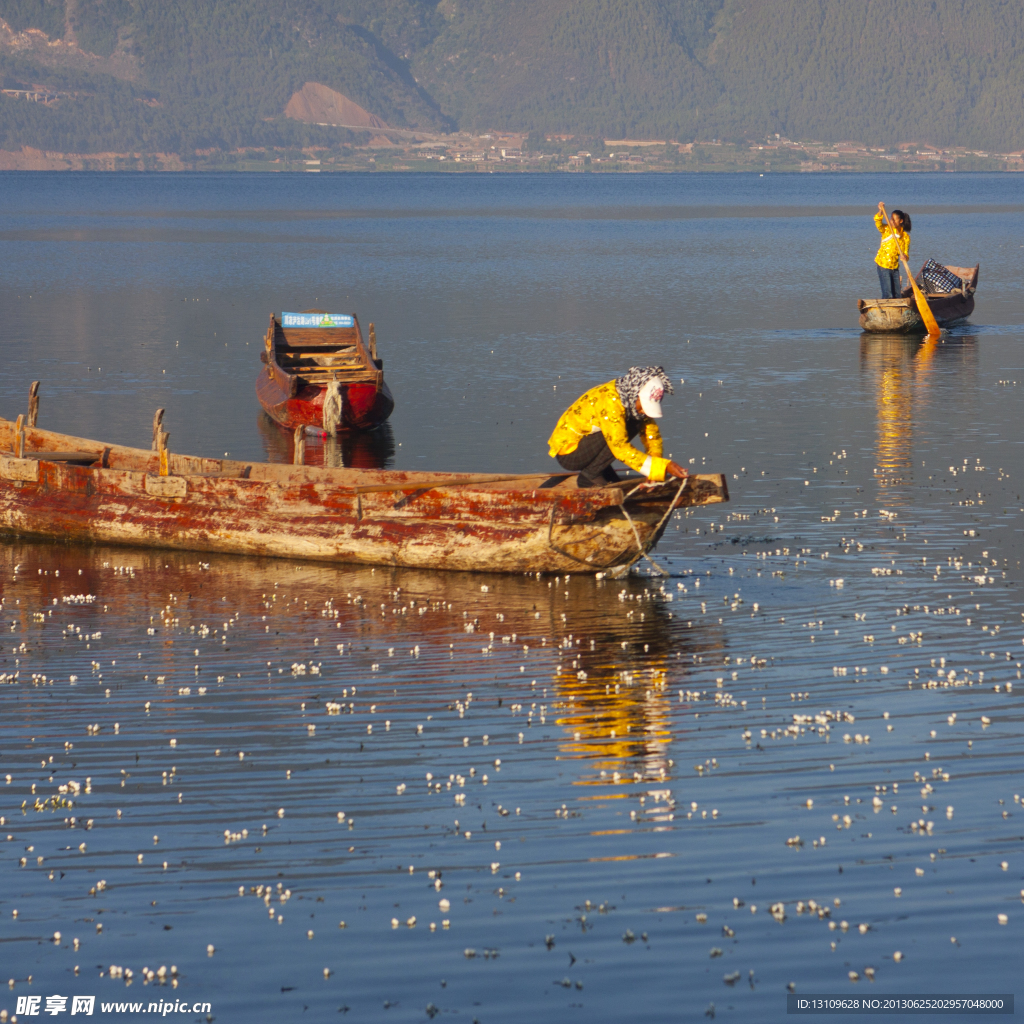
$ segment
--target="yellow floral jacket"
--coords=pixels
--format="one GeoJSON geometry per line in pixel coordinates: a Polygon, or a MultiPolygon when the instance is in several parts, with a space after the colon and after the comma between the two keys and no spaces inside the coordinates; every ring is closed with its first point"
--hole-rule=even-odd
{"type": "Polygon", "coordinates": [[[626,414],[613,380],[588,391],[573,403],[560,418],[549,440],[549,453],[553,457],[574,452],[584,436],[601,431],[611,451],[622,463],[656,481],[664,481],[669,459],[662,458],[663,444],[659,429],[652,420],[644,419],[642,432],[646,455],[630,444],[626,424],[626,414]]]}
{"type": "Polygon", "coordinates": [[[882,236],[881,244],[875,259],[876,264],[886,269],[893,270],[898,268],[899,264],[898,248],[902,249],[904,256],[909,257],[910,243],[910,234],[904,230],[896,237],[887,225],[880,210],[874,217],[875,224],[882,236]]]}

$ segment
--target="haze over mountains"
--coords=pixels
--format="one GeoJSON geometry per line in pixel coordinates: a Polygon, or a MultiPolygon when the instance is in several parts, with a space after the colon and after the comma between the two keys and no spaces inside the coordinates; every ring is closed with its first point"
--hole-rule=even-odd
{"type": "Polygon", "coordinates": [[[759,139],[776,132],[794,139],[855,139],[875,147],[911,141],[1005,151],[1024,149],[1024,4],[1017,0],[22,0],[20,0],[0,0],[0,150],[30,147],[67,152],[134,151],[181,153],[244,147],[337,144],[341,131],[308,122],[454,131],[539,131],[614,138],[759,139]]]}

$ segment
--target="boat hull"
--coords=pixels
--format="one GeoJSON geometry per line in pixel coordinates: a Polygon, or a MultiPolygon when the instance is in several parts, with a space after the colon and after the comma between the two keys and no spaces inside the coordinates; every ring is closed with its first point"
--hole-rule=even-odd
{"type": "MultiPolygon", "coordinates": [[[[159,476],[159,456],[143,450],[117,447],[31,428],[25,431],[25,458],[0,455],[0,531],[24,537],[352,563],[466,571],[594,573],[624,568],[662,536],[678,482],[639,486],[637,481],[580,491],[572,478],[516,478],[515,484],[461,474],[437,474],[349,470],[243,463],[170,454],[168,476],[159,476]],[[94,452],[94,465],[77,465],[31,457],[32,452],[94,452]]],[[[678,508],[729,500],[724,475],[692,476],[675,504],[678,508]]],[[[0,419],[0,451],[12,451],[15,425],[0,419]]]]}
{"type": "MultiPolygon", "coordinates": [[[[325,385],[306,384],[293,397],[274,373],[265,369],[260,372],[256,384],[257,397],[262,407],[275,422],[290,430],[300,426],[323,427],[323,405],[327,390],[325,385]]],[[[359,382],[342,385],[342,430],[372,430],[382,425],[391,415],[395,403],[387,384],[382,382],[379,390],[374,383],[359,382]]]]}
{"type": "MultiPolygon", "coordinates": [[[[858,300],[859,322],[862,330],[872,333],[928,334],[927,329],[918,311],[912,289],[909,285],[898,299],[862,299],[858,300]]],[[[973,313],[975,306],[974,296],[979,282],[980,264],[973,267],[945,267],[963,282],[962,290],[938,294],[925,294],[928,304],[940,327],[946,328],[963,321],[973,313]]],[[[926,289],[923,266],[915,279],[919,288],[926,289]]]]}
{"type": "MultiPolygon", "coordinates": [[[[927,331],[913,297],[895,299],[859,300],[858,307],[860,313],[859,322],[862,330],[872,333],[888,333],[925,334],[927,331]]],[[[972,292],[965,296],[955,293],[947,296],[928,296],[928,303],[940,327],[950,327],[972,315],[975,305],[974,296],[972,292]]]]}

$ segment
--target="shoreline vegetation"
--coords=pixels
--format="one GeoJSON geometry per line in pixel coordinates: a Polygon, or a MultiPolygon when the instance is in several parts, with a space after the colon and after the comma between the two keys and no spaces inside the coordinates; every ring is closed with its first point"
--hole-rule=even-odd
{"type": "Polygon", "coordinates": [[[900,0],[757,0],[330,0],[0,0],[0,169],[504,172],[721,172],[1012,171],[1024,169],[1024,43],[1024,4],[988,0],[931,0],[927,16],[900,0]]]}
{"type": "Polygon", "coordinates": [[[563,134],[489,132],[477,136],[469,133],[437,134],[408,131],[363,133],[340,129],[349,139],[338,144],[300,147],[240,147],[234,150],[206,149],[191,154],[132,152],[68,153],[23,146],[20,151],[0,150],[0,170],[135,171],[216,171],[328,173],[339,172],[548,173],[838,172],[855,173],[904,172],[1024,172],[1024,152],[998,153],[959,147],[944,149],[915,141],[888,148],[873,148],[857,142],[793,141],[778,135],[761,140],[680,142],[662,139],[606,139],[563,134]]]}

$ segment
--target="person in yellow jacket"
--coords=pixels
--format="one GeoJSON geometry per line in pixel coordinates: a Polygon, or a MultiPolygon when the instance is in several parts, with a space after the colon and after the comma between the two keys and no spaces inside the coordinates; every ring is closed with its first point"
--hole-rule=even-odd
{"type": "Polygon", "coordinates": [[[875,259],[883,298],[900,298],[902,290],[899,272],[899,251],[909,258],[911,219],[903,210],[894,210],[889,219],[895,231],[895,235],[885,222],[884,213],[884,203],[880,202],[873,220],[882,237],[881,244],[875,259]]]}
{"type": "Polygon", "coordinates": [[[549,440],[549,452],[563,468],[578,473],[577,484],[581,488],[602,486],[620,479],[610,465],[617,459],[654,481],[662,481],[669,475],[682,479],[688,475],[687,471],[673,461],[662,457],[663,446],[660,432],[654,420],[662,418],[661,400],[665,391],[673,392],[672,385],[662,367],[632,367],[625,375],[591,389],[574,402],[560,418],[549,440]],[[639,434],[643,435],[644,453],[628,442],[639,434]]]}

